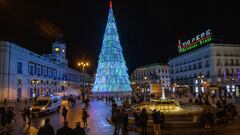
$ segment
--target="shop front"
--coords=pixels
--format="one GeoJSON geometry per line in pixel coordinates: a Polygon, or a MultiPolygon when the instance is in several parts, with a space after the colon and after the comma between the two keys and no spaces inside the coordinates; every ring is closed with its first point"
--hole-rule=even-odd
{"type": "Polygon", "coordinates": [[[239,97],[240,99],[240,85],[236,85],[235,88],[235,92],[236,90],[235,95],[238,99],[239,97]]]}
{"type": "Polygon", "coordinates": [[[218,95],[219,89],[219,87],[218,86],[210,85],[208,88],[208,93],[210,96],[214,96],[218,95]]]}

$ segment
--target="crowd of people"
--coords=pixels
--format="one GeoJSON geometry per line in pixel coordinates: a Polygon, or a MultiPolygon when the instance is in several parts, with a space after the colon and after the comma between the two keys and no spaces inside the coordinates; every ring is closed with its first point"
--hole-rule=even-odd
{"type": "Polygon", "coordinates": [[[232,103],[227,104],[225,105],[221,105],[219,102],[218,108],[218,112],[217,110],[216,116],[220,123],[227,123],[228,121],[233,119],[237,117],[238,113],[236,106],[232,103]]]}
{"type": "MultiPolygon", "coordinates": [[[[131,97],[125,97],[121,98],[123,104],[121,105],[123,106],[117,106],[115,99],[110,97],[111,98],[105,98],[106,100],[106,104],[110,104],[108,103],[110,102],[112,106],[112,110],[111,114],[112,114],[111,120],[113,123],[115,127],[114,131],[114,135],[119,135],[121,130],[121,134],[123,135],[127,135],[129,126],[129,116],[133,116],[134,117],[135,125],[136,128],[141,128],[141,133],[142,135],[146,135],[148,134],[147,130],[149,125],[148,124],[149,119],[151,119],[153,123],[153,127],[155,135],[161,135],[160,124],[162,128],[163,127],[165,119],[165,117],[163,113],[159,111],[153,110],[151,117],[150,117],[145,108],[141,110],[136,110],[132,113],[128,112],[130,111],[126,111],[127,109],[127,105],[126,105],[129,98],[133,98],[131,97]]],[[[142,102],[143,102],[143,98],[142,100],[138,97],[141,100],[137,100],[135,101],[142,102]]]]}
{"type": "MultiPolygon", "coordinates": [[[[74,128],[73,129],[68,126],[68,122],[66,121],[64,121],[63,127],[62,127],[57,130],[56,135],[85,135],[85,133],[84,129],[80,126],[82,124],[79,122],[76,123],[76,127],[74,128]]],[[[48,117],[45,121],[45,122],[44,126],[40,127],[38,131],[37,135],[55,135],[55,132],[53,127],[50,123],[50,119],[48,117]]]]}
{"type": "Polygon", "coordinates": [[[114,135],[119,135],[120,131],[122,132],[122,135],[128,135],[128,117],[129,117],[127,112],[126,112],[125,108],[118,108],[113,112],[112,119],[113,124],[114,122],[115,127],[114,131],[114,135]]]}
{"type": "MultiPolygon", "coordinates": [[[[3,101],[0,105],[0,127],[1,131],[0,134],[4,134],[4,133],[8,134],[9,130],[9,126],[10,128],[12,123],[13,125],[15,121],[15,124],[17,120],[15,112],[21,116],[22,120],[19,121],[22,122],[26,123],[29,127],[31,126],[31,122],[33,118],[31,113],[31,109],[30,107],[32,99],[28,100],[25,99],[23,103],[20,99],[17,99],[17,100],[14,105],[6,100],[3,101]]],[[[68,111],[67,107],[63,106],[62,109],[61,113],[64,120],[64,124],[63,128],[59,129],[59,132],[56,132],[56,135],[85,135],[84,129],[80,126],[80,122],[76,122],[76,128],[69,130],[69,132],[65,129],[68,129],[68,123],[67,121],[68,111]]],[[[38,134],[39,135],[55,135],[52,127],[50,124],[50,119],[46,119],[45,122],[44,126],[39,129],[38,134]]],[[[83,103],[85,104],[85,108],[83,110],[81,119],[82,119],[84,127],[88,126],[87,120],[88,122],[89,115],[86,108],[87,107],[89,106],[89,99],[85,98],[83,103]]],[[[68,98],[69,104],[69,109],[74,108],[75,108],[76,104],[76,100],[77,98],[73,96],[69,96],[68,98]]]]}
{"type": "Polygon", "coordinates": [[[238,112],[237,111],[236,106],[231,103],[224,105],[219,101],[217,101],[218,105],[216,112],[213,112],[209,109],[203,113],[200,117],[199,122],[199,126],[202,128],[206,128],[206,129],[214,127],[217,124],[227,124],[229,120],[231,120],[237,117],[238,112]]]}
{"type": "Polygon", "coordinates": [[[1,107],[0,110],[0,117],[1,127],[5,128],[6,126],[11,124],[13,120],[14,121],[16,122],[17,121],[15,117],[14,111],[14,107],[11,106],[7,107],[3,106],[5,107],[1,107]]]}
{"type": "Polygon", "coordinates": [[[30,127],[31,121],[31,111],[29,106],[28,105],[28,101],[26,100],[24,100],[24,109],[20,108],[18,104],[21,103],[21,100],[18,99],[16,102],[12,102],[16,104],[9,103],[5,98],[1,105],[0,106],[0,133],[3,134],[5,133],[8,134],[9,127],[10,127],[14,124],[16,124],[19,120],[16,115],[17,111],[18,112],[20,113],[24,123],[28,124],[30,127]]]}
{"type": "MultiPolygon", "coordinates": [[[[136,110],[133,112],[134,122],[135,120],[135,125],[136,127],[140,127],[141,129],[141,133],[144,134],[142,135],[147,134],[147,130],[148,124],[149,116],[145,108],[140,111],[141,110],[136,110]]],[[[152,114],[151,112],[151,117],[153,124],[153,130],[155,135],[160,135],[161,133],[161,128],[159,127],[164,127],[165,117],[163,113],[159,111],[153,110],[152,114]]]]}
{"type": "MultiPolygon", "coordinates": [[[[128,105],[144,102],[150,99],[150,97],[145,97],[141,94],[135,96],[117,97],[109,96],[111,97],[105,96],[99,96],[95,97],[97,102],[100,100],[105,101],[106,105],[111,105],[112,109],[111,112],[112,116],[111,119],[115,127],[114,131],[114,135],[119,135],[120,133],[124,135],[128,135],[129,123],[129,117],[133,117],[135,122],[135,127],[141,129],[141,134],[143,135],[147,134],[150,126],[148,121],[152,121],[152,126],[151,131],[153,131],[155,135],[161,135],[161,130],[164,126],[165,121],[165,117],[163,113],[159,111],[153,110],[150,114],[145,108],[141,110],[136,110],[131,113],[131,111],[128,111],[128,105]],[[122,102],[122,105],[120,106],[117,105],[116,101],[122,102]]],[[[199,123],[200,127],[205,128],[212,128],[216,123],[221,122],[225,122],[236,117],[238,112],[235,106],[231,103],[227,104],[225,96],[221,98],[215,102],[215,97],[213,96],[209,97],[208,95],[204,94],[199,94],[196,96],[189,96],[189,104],[206,105],[215,105],[217,112],[214,112],[210,110],[205,111],[199,118],[199,123]],[[211,104],[209,99],[212,99],[211,104]]],[[[64,126],[57,130],[56,134],[59,135],[71,134],[74,135],[80,135],[85,134],[83,129],[80,125],[80,121],[76,123],[76,128],[72,129],[68,126],[67,117],[68,113],[68,109],[63,105],[61,114],[64,120],[64,126]]],[[[10,124],[14,121],[16,122],[14,111],[14,107],[8,106],[10,107],[5,107],[5,106],[0,108],[0,118],[1,126],[4,127],[9,124],[10,124]]],[[[31,123],[31,111],[27,101],[24,100],[25,107],[21,110],[21,114],[23,121],[30,125],[31,123]]],[[[85,104],[82,114],[82,123],[84,127],[88,126],[87,120],[89,117],[87,110],[90,100],[91,99],[87,98],[81,101],[85,104]]],[[[38,135],[45,134],[47,130],[49,130],[48,134],[54,134],[54,131],[50,124],[50,119],[45,119],[45,125],[38,130],[38,135]],[[52,130],[53,132],[49,131],[52,130]]],[[[75,108],[76,104],[77,97],[71,96],[68,99],[70,109],[75,108]]],[[[4,104],[7,104],[6,101],[4,101],[4,104]]],[[[180,95],[176,97],[181,97],[180,95]]],[[[20,100],[17,102],[21,102],[20,100]]]]}

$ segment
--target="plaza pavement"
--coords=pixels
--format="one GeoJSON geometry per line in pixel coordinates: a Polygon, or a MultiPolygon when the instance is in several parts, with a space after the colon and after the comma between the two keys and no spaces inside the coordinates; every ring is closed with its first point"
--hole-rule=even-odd
{"type": "MultiPolygon", "coordinates": [[[[106,117],[110,115],[111,106],[104,103],[106,102],[98,101],[91,101],[90,106],[88,110],[90,117],[88,120],[88,127],[84,129],[88,135],[113,135],[114,126],[113,126],[107,122],[106,117]]],[[[192,135],[240,135],[240,122],[239,118],[234,120],[229,124],[220,126],[210,129],[202,129],[190,126],[186,127],[182,126],[178,127],[167,127],[161,130],[163,135],[175,135],[177,134],[192,135]]],[[[44,120],[47,116],[42,116],[34,119],[30,127],[22,121],[22,118],[19,111],[23,106],[21,103],[16,106],[17,123],[12,122],[14,123],[8,127],[9,135],[36,135],[38,128],[44,124],[44,120]]],[[[76,108],[70,109],[66,101],[63,105],[66,105],[69,111],[67,118],[70,127],[74,129],[76,121],[80,121],[82,125],[81,116],[82,118],[82,109],[85,106],[78,101],[76,108]]],[[[48,116],[50,119],[55,131],[63,125],[63,119],[60,112],[54,112],[48,116]]],[[[232,99],[227,102],[234,102],[237,106],[239,112],[240,109],[240,102],[234,99],[232,99]]],[[[182,103],[188,103],[188,98],[181,98],[183,99],[177,99],[182,103]]],[[[129,135],[136,135],[139,133],[133,132],[129,132],[129,135]]],[[[0,133],[3,132],[1,128],[0,133]]]]}
{"type": "MultiPolygon", "coordinates": [[[[107,122],[106,117],[111,114],[110,113],[111,107],[110,105],[106,105],[105,102],[99,101],[100,102],[94,101],[90,102],[90,106],[87,110],[90,116],[88,120],[88,126],[85,130],[87,134],[88,135],[112,135],[114,130],[113,126],[107,122]]],[[[50,118],[51,122],[50,121],[51,124],[54,128],[56,134],[57,129],[58,129],[63,126],[63,122],[64,120],[61,114],[61,112],[54,112],[50,114],[48,115],[50,116],[40,116],[32,120],[32,123],[30,127],[26,124],[23,121],[19,111],[23,106],[22,104],[18,104],[16,108],[17,114],[16,112],[17,118],[17,122],[12,124],[11,126],[8,126],[9,135],[36,135],[39,128],[40,127],[44,124],[44,121],[46,117],[50,118]]],[[[84,105],[79,102],[81,101],[78,101],[76,107],[77,108],[69,108],[68,103],[64,101],[63,105],[67,106],[68,112],[67,120],[69,123],[69,127],[74,128],[76,122],[80,121],[82,126],[83,126],[82,119],[82,108],[84,108],[84,105]]],[[[136,135],[136,133],[130,132],[129,135],[136,135]]],[[[1,128],[0,133],[3,132],[1,128]]]]}

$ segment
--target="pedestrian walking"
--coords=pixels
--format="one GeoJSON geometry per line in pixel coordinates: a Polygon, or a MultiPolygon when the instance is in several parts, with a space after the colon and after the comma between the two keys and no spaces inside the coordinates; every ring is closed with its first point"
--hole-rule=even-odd
{"type": "Polygon", "coordinates": [[[128,120],[128,116],[129,118],[127,111],[126,113],[125,109],[122,109],[122,116],[121,114],[122,118],[122,126],[123,126],[122,130],[123,128],[122,133],[124,135],[128,135],[128,123],[129,125],[128,120]]]}
{"type": "Polygon", "coordinates": [[[136,110],[136,112],[135,110],[133,114],[135,122],[135,126],[139,127],[140,125],[140,115],[139,110],[136,110]]]}
{"type": "Polygon", "coordinates": [[[23,119],[24,122],[26,122],[26,112],[27,108],[25,106],[21,113],[21,115],[23,119]]]}
{"type": "Polygon", "coordinates": [[[148,115],[145,108],[141,111],[140,118],[142,130],[141,134],[143,135],[147,134],[147,127],[148,115]]]}
{"type": "Polygon", "coordinates": [[[14,114],[12,108],[13,107],[9,107],[7,108],[6,117],[6,121],[8,125],[10,125],[13,119],[15,120],[15,121],[16,123],[16,119],[15,119],[14,118],[14,114]]]}
{"type": "Polygon", "coordinates": [[[26,109],[25,116],[27,117],[28,121],[27,125],[28,123],[30,126],[31,122],[31,111],[29,105],[26,109]]]}
{"type": "Polygon", "coordinates": [[[0,123],[1,123],[0,127],[1,131],[0,130],[1,135],[7,134],[8,135],[9,134],[7,128],[6,129],[7,121],[7,112],[5,107],[1,107],[3,108],[0,108],[0,123]]]}
{"type": "Polygon", "coordinates": [[[62,111],[62,116],[63,116],[65,121],[68,119],[66,119],[68,111],[64,105],[62,111]]]}
{"type": "Polygon", "coordinates": [[[206,120],[205,128],[211,128],[212,125],[213,127],[214,122],[213,115],[209,109],[205,114],[206,119],[207,121],[206,120]]]}
{"type": "Polygon", "coordinates": [[[105,100],[106,106],[108,103],[108,95],[107,97],[106,95],[105,100]]]}
{"type": "Polygon", "coordinates": [[[68,122],[66,121],[64,121],[64,126],[62,128],[58,129],[56,135],[73,135],[73,129],[72,129],[68,126],[68,122]]]}
{"type": "Polygon", "coordinates": [[[1,119],[0,123],[1,121],[1,125],[4,129],[7,123],[7,119],[6,114],[7,116],[6,108],[4,107],[3,106],[0,110],[0,115],[1,119]]]}
{"type": "Polygon", "coordinates": [[[159,111],[156,113],[160,114],[160,124],[162,128],[164,128],[165,122],[165,115],[161,112],[159,111]]]}
{"type": "Polygon", "coordinates": [[[160,112],[158,112],[155,110],[153,110],[152,116],[153,122],[154,134],[157,135],[161,135],[160,124],[160,119],[161,115],[160,117],[160,112]]]}
{"type": "Polygon", "coordinates": [[[112,118],[112,122],[113,122],[115,127],[114,131],[114,135],[119,135],[121,123],[121,117],[120,110],[118,109],[113,113],[112,118]]]}
{"type": "Polygon", "coordinates": [[[117,109],[117,105],[115,101],[113,101],[112,106],[112,116],[114,114],[117,109]]]}
{"type": "Polygon", "coordinates": [[[85,131],[84,130],[80,125],[81,125],[79,121],[78,123],[77,121],[76,126],[73,130],[73,135],[85,135],[85,131]]]}
{"type": "Polygon", "coordinates": [[[87,119],[89,116],[88,111],[87,113],[86,109],[83,109],[83,113],[82,120],[85,128],[86,126],[87,128],[88,123],[87,125],[87,119]]]}
{"type": "Polygon", "coordinates": [[[25,99],[24,101],[25,107],[27,104],[27,99],[25,99]]]}
{"type": "Polygon", "coordinates": [[[88,108],[89,106],[89,102],[90,102],[88,98],[87,97],[84,101],[85,105],[85,108],[88,108]]]}
{"type": "Polygon", "coordinates": [[[47,119],[46,117],[44,126],[40,127],[40,129],[38,131],[37,135],[55,135],[54,129],[50,123],[50,119],[48,117],[47,119]]]}

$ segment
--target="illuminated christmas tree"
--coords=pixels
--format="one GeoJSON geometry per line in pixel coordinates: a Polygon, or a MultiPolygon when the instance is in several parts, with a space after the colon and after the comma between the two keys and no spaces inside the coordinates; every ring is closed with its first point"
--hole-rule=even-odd
{"type": "Polygon", "coordinates": [[[130,94],[132,90],[130,84],[129,77],[127,73],[127,69],[125,61],[123,56],[118,34],[116,26],[112,8],[112,3],[110,0],[110,7],[107,24],[104,35],[103,43],[99,57],[97,72],[95,79],[93,90],[94,94],[97,95],[103,95],[122,96],[120,95],[130,94]]]}

